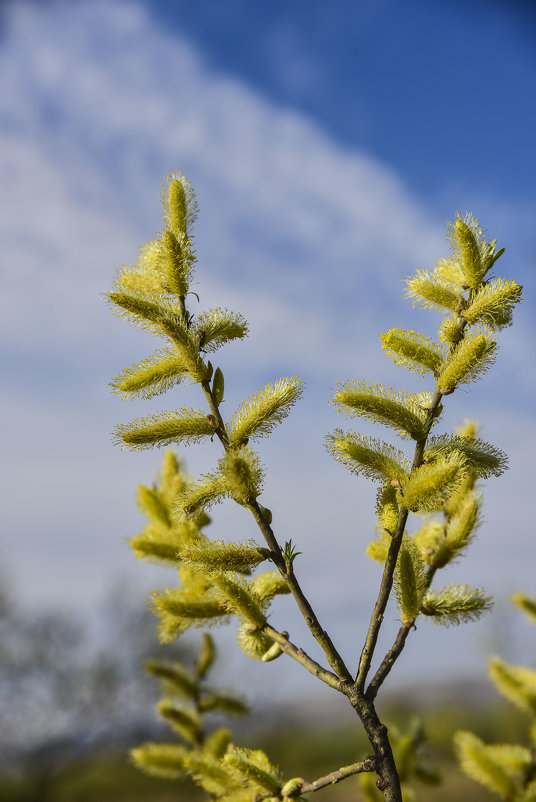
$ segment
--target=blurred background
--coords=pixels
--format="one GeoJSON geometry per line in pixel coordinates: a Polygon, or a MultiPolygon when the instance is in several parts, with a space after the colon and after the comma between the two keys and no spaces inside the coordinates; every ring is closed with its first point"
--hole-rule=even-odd
{"type": "MultiPolygon", "coordinates": [[[[415,311],[403,299],[402,277],[448,254],[445,221],[469,209],[505,251],[499,272],[526,287],[513,329],[503,331],[496,366],[478,385],[449,397],[443,422],[447,431],[467,416],[481,420],[483,436],[510,454],[510,472],[486,484],[485,524],[468,556],[443,579],[485,587],[497,600],[488,619],[450,631],[420,624],[386,686],[393,706],[413,696],[437,705],[472,699],[489,707],[482,679],[490,652],[527,663],[535,657],[534,639],[507,605],[512,590],[535,593],[532,484],[535,417],[535,142],[536,14],[534,3],[495,0],[287,2],[147,0],[5,0],[0,5],[0,157],[2,473],[1,622],[3,764],[44,772],[28,785],[28,800],[46,785],[49,799],[108,798],[83,795],[92,782],[73,779],[69,792],[56,778],[103,744],[116,743],[118,752],[154,727],[152,682],[141,677],[143,659],[158,651],[153,617],[146,608],[149,589],[175,584],[173,572],[137,563],[125,542],[143,523],[134,503],[137,484],[151,484],[161,463],[158,452],[128,454],[111,445],[113,425],[153,410],[197,402],[192,388],[149,402],[120,402],[107,384],[120,370],[154,350],[149,336],[115,319],[101,298],[121,264],[135,262],[137,250],[160,227],[160,183],[171,170],[184,171],[197,191],[200,213],[196,228],[198,309],[224,305],[249,319],[251,335],[218,354],[226,379],[226,413],[259,387],[282,376],[298,375],[307,383],[303,401],[260,450],[268,476],[263,502],[271,508],[280,542],[291,538],[300,552],[296,569],[313,606],[351,665],[357,661],[380,573],[364,552],[374,533],[374,488],[331,462],[322,441],[341,421],[327,402],[338,379],[376,380],[417,391],[426,385],[383,359],[378,335],[395,325],[435,333],[435,314],[415,311]]],[[[343,704],[286,659],[262,666],[243,656],[226,630],[219,636],[222,680],[255,696],[258,724],[284,714],[289,721],[341,721],[343,704]]],[[[213,514],[212,536],[242,539],[257,536],[244,512],[221,506],[213,514]]],[[[274,605],[274,624],[318,656],[289,600],[274,605]]],[[[211,470],[219,455],[214,448],[196,447],[182,453],[192,476],[211,470]]],[[[389,646],[397,626],[395,609],[388,611],[383,646],[389,646]]],[[[184,656],[196,637],[176,646],[184,656]]]]}

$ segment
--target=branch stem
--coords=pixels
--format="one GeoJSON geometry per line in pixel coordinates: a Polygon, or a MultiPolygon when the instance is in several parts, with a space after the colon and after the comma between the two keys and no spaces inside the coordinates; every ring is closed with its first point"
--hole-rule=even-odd
{"type": "Polygon", "coordinates": [[[400,628],[398,632],[394,643],[385,656],[368,687],[365,695],[368,701],[372,701],[375,699],[379,689],[390,672],[394,664],[400,655],[405,645],[407,637],[414,625],[414,620],[407,620],[400,628]]]}
{"type": "Polygon", "coordinates": [[[383,795],[385,802],[402,802],[402,796],[398,772],[388,736],[388,729],[380,720],[374,707],[374,703],[364,698],[354,687],[348,693],[350,701],[361,721],[374,751],[373,769],[378,776],[376,785],[383,795]]]}
{"type": "Polygon", "coordinates": [[[201,386],[211,413],[217,424],[217,428],[214,432],[227,452],[229,448],[229,441],[227,431],[218,406],[215,401],[210,385],[210,379],[206,379],[201,382],[201,386]]]}
{"type": "Polygon", "coordinates": [[[296,602],[313,636],[322,648],[331,667],[339,679],[345,682],[351,681],[351,675],[342,658],[336,649],[328,634],[322,627],[308,600],[304,594],[294,573],[292,565],[283,559],[281,548],[270,526],[264,518],[256,500],[251,500],[246,506],[251,512],[272,554],[271,558],[281,574],[296,602]]]}
{"type": "Polygon", "coordinates": [[[271,638],[278,643],[284,653],[291,657],[299,663],[312,674],[325,683],[336,690],[341,690],[341,683],[336,675],[323,667],[315,661],[305,652],[300,648],[296,646],[284,635],[267,624],[263,627],[263,631],[271,638]]]}
{"type": "MultiPolygon", "coordinates": [[[[346,682],[352,682],[351,675],[342,658],[336,649],[328,634],[322,627],[308,600],[303,592],[295,575],[291,563],[285,561],[282,555],[282,551],[273,531],[263,516],[259,505],[255,499],[251,499],[245,506],[252,514],[271,552],[271,558],[290,590],[313,636],[323,650],[330,666],[339,680],[346,682]]],[[[226,451],[229,449],[229,440],[226,428],[213,395],[210,385],[210,381],[207,379],[200,382],[211,413],[217,422],[216,434],[226,451]]],[[[331,678],[328,684],[339,689],[338,685],[334,685],[331,678]]],[[[333,676],[324,669],[320,669],[328,675],[333,676]]],[[[318,665],[311,660],[311,664],[318,665]]]]}
{"type": "MultiPolygon", "coordinates": [[[[402,623],[392,647],[388,651],[368,687],[365,696],[370,701],[374,701],[379,689],[390,672],[394,664],[400,655],[404,648],[406,640],[412,629],[415,629],[415,619],[410,619],[402,623]]],[[[432,567],[427,570],[427,586],[430,587],[437,569],[432,567]]]]}
{"type": "MultiPolygon", "coordinates": [[[[393,585],[394,573],[409,511],[401,505],[396,529],[391,541],[378,595],[371,618],[364,646],[361,655],[355,684],[359,694],[363,695],[366,679],[369,671],[385,611],[393,585]]],[[[426,418],[425,425],[426,436],[416,443],[411,473],[422,464],[428,435],[442,398],[442,392],[436,390],[426,418]]]]}
{"type": "Polygon", "coordinates": [[[361,773],[374,771],[374,758],[369,756],[360,762],[345,766],[331,773],[312,782],[308,782],[304,783],[301,789],[301,793],[309,793],[317,791],[327,786],[336,784],[341,781],[353,775],[361,773]]]}

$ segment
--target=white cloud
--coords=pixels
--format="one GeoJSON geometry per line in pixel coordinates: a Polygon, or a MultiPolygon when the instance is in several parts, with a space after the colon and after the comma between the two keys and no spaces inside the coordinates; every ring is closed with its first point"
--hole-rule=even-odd
{"type": "MultiPolygon", "coordinates": [[[[321,543],[327,531],[353,556],[341,569],[351,585],[354,559],[366,574],[355,600],[369,594],[373,577],[360,558],[367,535],[355,546],[356,514],[373,497],[369,489],[350,491],[351,482],[322,456],[322,433],[335,425],[325,402],[336,379],[350,374],[395,376],[377,349],[377,333],[394,320],[405,326],[410,313],[400,302],[400,276],[442,254],[442,232],[393,172],[366,155],[339,147],[311,122],[289,110],[281,110],[235,81],[212,72],[188,43],[159,29],[141,4],[119,0],[95,0],[90,3],[13,4],[0,56],[0,70],[7,87],[0,100],[4,125],[0,140],[2,191],[0,222],[4,267],[0,329],[14,382],[4,401],[10,431],[4,448],[6,549],[34,601],[77,591],[88,602],[100,591],[97,580],[104,555],[109,574],[128,560],[117,544],[136,522],[130,499],[137,481],[151,481],[158,459],[153,454],[130,459],[112,452],[106,436],[114,421],[141,412],[142,404],[122,409],[105,391],[108,377],[149,350],[145,337],[113,319],[98,297],[121,261],[133,261],[137,247],[159,226],[157,196],[162,175],[178,166],[190,176],[199,193],[201,213],[198,225],[199,287],[202,303],[227,305],[248,316],[253,333],[248,343],[232,345],[221,359],[236,388],[229,390],[229,405],[280,371],[306,376],[309,390],[302,410],[265,452],[276,473],[271,488],[282,498],[279,515],[283,533],[310,531],[312,554],[322,559],[321,543]],[[287,491],[293,481],[299,482],[294,497],[287,491]],[[85,580],[78,579],[82,554],[85,580]]],[[[335,585],[322,581],[313,559],[303,557],[311,587],[336,617],[342,600],[335,585]]],[[[197,456],[191,456],[193,470],[207,468],[197,456]]]]}

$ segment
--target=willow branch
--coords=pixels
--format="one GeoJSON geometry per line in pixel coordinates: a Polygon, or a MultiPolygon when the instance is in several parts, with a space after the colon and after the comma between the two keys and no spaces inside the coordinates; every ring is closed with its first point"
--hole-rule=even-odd
{"type": "MultiPolygon", "coordinates": [[[[294,598],[313,636],[322,648],[331,667],[339,679],[347,682],[352,681],[351,675],[342,658],[335,647],[326,631],[322,627],[309,602],[305,596],[293,571],[292,564],[285,561],[282,555],[282,551],[273,531],[262,515],[260,507],[256,500],[252,499],[245,506],[252,514],[271,552],[271,558],[276,566],[294,598]]],[[[229,450],[229,438],[217,404],[214,399],[209,380],[203,380],[201,385],[211,412],[217,423],[218,427],[215,433],[220,440],[225,450],[229,450]]]]}
{"type": "Polygon", "coordinates": [[[368,687],[365,695],[368,701],[374,701],[379,689],[390,672],[394,664],[400,655],[405,645],[407,637],[414,626],[414,620],[408,620],[400,627],[393,645],[388,651],[368,687]]]}
{"type": "Polygon", "coordinates": [[[279,570],[295,600],[313,636],[322,648],[331,667],[339,679],[346,682],[351,681],[351,676],[342,658],[336,649],[328,634],[322,627],[308,600],[304,594],[295,575],[291,564],[283,559],[281,549],[271,528],[264,518],[257,502],[253,499],[246,506],[251,512],[271,552],[271,559],[279,570]]]}
{"type": "MultiPolygon", "coordinates": [[[[359,694],[363,693],[365,683],[371,664],[379,633],[393,584],[394,573],[399,553],[409,512],[407,508],[402,506],[399,511],[399,516],[396,529],[391,541],[378,595],[371,618],[364,646],[361,655],[355,684],[359,694]]],[[[426,436],[416,443],[411,473],[422,464],[427,438],[442,397],[442,393],[436,389],[425,423],[426,436]]]]}
{"type": "Polygon", "coordinates": [[[312,782],[304,783],[301,789],[300,793],[310,793],[321,789],[327,786],[336,784],[346,778],[356,774],[374,771],[374,758],[369,756],[361,762],[342,767],[331,773],[312,782]]]}
{"type": "MultiPolygon", "coordinates": [[[[415,619],[405,620],[399,629],[395,640],[376,672],[368,687],[365,696],[370,701],[374,701],[379,689],[390,672],[394,664],[402,652],[409,634],[415,627],[415,619]]],[[[428,588],[431,584],[437,568],[429,568],[427,573],[428,583],[428,588]]]]}
{"type": "Polygon", "coordinates": [[[229,441],[227,432],[218,406],[215,401],[210,385],[210,380],[207,379],[201,382],[201,386],[211,413],[217,424],[217,428],[215,432],[216,436],[218,437],[224,448],[227,451],[229,447],[229,441]]]}
{"type": "Polygon", "coordinates": [[[307,670],[316,677],[331,687],[337,690],[341,690],[341,683],[336,675],[323,667],[315,661],[305,652],[300,648],[296,646],[284,635],[267,624],[263,627],[263,631],[279,645],[284,653],[288,655],[299,663],[307,670]]]}

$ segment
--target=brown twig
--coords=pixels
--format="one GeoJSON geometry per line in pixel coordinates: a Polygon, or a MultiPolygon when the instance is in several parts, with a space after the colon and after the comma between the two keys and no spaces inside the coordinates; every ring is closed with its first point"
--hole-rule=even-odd
{"type": "Polygon", "coordinates": [[[296,646],[284,635],[266,623],[262,630],[281,647],[282,651],[298,662],[312,674],[325,683],[337,690],[341,691],[341,683],[336,675],[323,667],[315,661],[305,652],[300,648],[296,646]]]}
{"type": "Polygon", "coordinates": [[[331,773],[312,782],[304,783],[301,789],[300,793],[310,793],[321,789],[327,786],[336,784],[346,778],[356,774],[374,771],[374,758],[370,756],[360,762],[345,766],[331,773]]]}
{"type": "MultiPolygon", "coordinates": [[[[305,596],[293,571],[292,564],[285,561],[282,555],[282,551],[273,531],[263,516],[259,505],[255,499],[251,499],[245,506],[252,514],[271,552],[271,558],[287,585],[314,638],[322,648],[331,667],[339,679],[345,682],[350,682],[352,678],[349,671],[326,631],[322,627],[308,600],[305,596]]],[[[211,388],[209,379],[200,382],[210,410],[217,424],[215,432],[226,452],[229,448],[229,437],[211,388]]],[[[328,675],[327,669],[321,669],[328,675]]],[[[330,679],[331,686],[336,687],[330,679]]]]}
{"type": "MultiPolygon", "coordinates": [[[[385,611],[393,585],[394,573],[409,511],[401,505],[396,529],[391,541],[378,595],[372,614],[364,646],[361,655],[355,684],[359,694],[363,695],[365,682],[370,668],[374,652],[385,611]]],[[[416,443],[411,473],[422,464],[427,438],[442,397],[442,393],[436,389],[425,423],[426,435],[416,443]]]]}
{"type": "Polygon", "coordinates": [[[411,630],[414,626],[414,620],[410,620],[403,623],[398,632],[394,643],[385,656],[368,687],[365,695],[368,701],[374,701],[379,689],[390,672],[394,664],[400,655],[405,645],[406,640],[411,630]]]}
{"type": "Polygon", "coordinates": [[[304,594],[295,575],[291,564],[283,559],[281,549],[273,531],[264,518],[256,500],[252,500],[247,506],[250,510],[271,552],[273,561],[279,570],[295,600],[313,636],[322,648],[331,667],[339,679],[345,682],[351,681],[350,673],[327,633],[322,627],[308,600],[304,594]]]}

